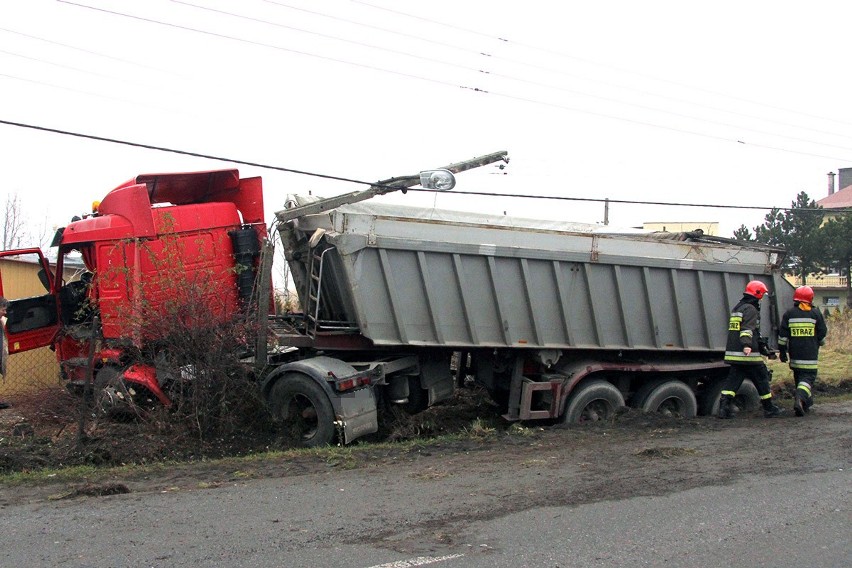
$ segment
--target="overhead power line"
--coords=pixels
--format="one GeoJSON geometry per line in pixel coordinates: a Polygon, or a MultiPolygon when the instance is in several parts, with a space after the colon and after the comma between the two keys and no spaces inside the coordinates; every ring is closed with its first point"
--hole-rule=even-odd
{"type": "Polygon", "coordinates": [[[0,73],[0,77],[16,81],[23,82],[53,89],[56,89],[88,96],[141,107],[169,113],[180,114],[184,114],[180,110],[170,108],[141,101],[135,101],[98,92],[93,92],[65,86],[4,73],[0,73]]]}
{"type": "Polygon", "coordinates": [[[849,121],[841,121],[833,117],[827,117],[816,115],[793,109],[771,105],[762,102],[736,96],[726,93],[662,78],[628,69],[587,59],[555,50],[517,41],[487,33],[416,15],[359,0],[350,0],[351,2],[379,10],[418,20],[483,37],[506,44],[511,44],[545,53],[579,61],[584,63],[617,71],[673,85],[745,102],[754,105],[796,114],[808,117],[852,126],[849,121]]]}
{"type": "Polygon", "coordinates": [[[0,31],[36,40],[41,42],[59,46],[65,49],[68,49],[127,64],[156,71],[170,73],[170,72],[160,68],[154,67],[141,63],[90,50],[32,35],[6,28],[0,27],[0,31]]]}
{"type": "MultiPolygon", "coordinates": [[[[230,163],[342,182],[378,187],[385,187],[377,183],[361,180],[244,160],[189,151],[70,131],[0,119],[1,124],[56,134],[81,138],[150,150],[165,152],[230,163]]],[[[785,211],[793,209],[783,207],[706,204],[613,199],[502,193],[452,190],[454,194],[500,197],[553,200],[562,201],[579,201],[604,203],[688,207],[757,210],[774,210],[785,211]]],[[[846,209],[796,208],[795,211],[819,211],[833,213],[848,213],[852,211],[846,209]]],[[[409,188],[408,191],[428,192],[433,193],[439,190],[409,188]]],[[[386,186],[390,189],[398,189],[392,186],[386,186]]]]}
{"type": "MultiPolygon", "coordinates": [[[[453,189],[451,194],[486,196],[493,197],[527,198],[560,201],[587,202],[617,204],[646,205],[705,208],[750,210],[807,211],[817,211],[825,213],[850,213],[852,210],[846,209],[806,208],[808,207],[794,208],[758,206],[730,205],[698,203],[669,202],[655,201],[625,200],[605,198],[572,197],[545,195],[515,194],[458,190],[453,189]]],[[[439,190],[411,188],[408,191],[435,192],[439,190]]]]}
{"type": "MultiPolygon", "coordinates": [[[[64,0],[56,0],[62,3],[91,10],[172,28],[179,30],[192,32],[218,38],[225,39],[259,47],[263,47],[319,59],[392,74],[400,76],[458,88],[460,86],[454,83],[393,70],[362,63],[350,61],[271,44],[221,33],[204,30],[182,25],[106,9],[64,0]]],[[[475,88],[471,90],[483,91],[475,88]]]]}
{"type": "Polygon", "coordinates": [[[476,73],[509,80],[529,85],[546,88],[603,101],[651,111],[673,116],[770,136],[795,141],[852,152],[852,147],[844,146],[751,128],[716,120],[698,117],[657,107],[635,103],[616,98],[604,96],[551,84],[520,78],[490,70],[485,70],[431,57],[422,56],[414,53],[385,47],[360,41],[350,40],[333,35],[302,28],[201,5],[183,0],[171,0],[171,2],[192,8],[242,20],[295,31],[340,42],[439,64],[476,73]]]}
{"type": "MultiPolygon", "coordinates": [[[[850,135],[791,123],[697,102],[652,91],[572,73],[559,68],[536,64],[528,60],[523,60],[497,55],[487,50],[472,49],[427,37],[380,26],[365,23],[272,0],[259,0],[268,4],[287,9],[305,13],[365,28],[416,40],[484,57],[488,63],[495,61],[502,61],[549,73],[650,96],[665,100],[689,105],[735,116],[754,119],[783,126],[841,138],[852,139],[850,135]]],[[[497,73],[492,70],[476,70],[491,76],[502,77],[518,81],[525,81],[509,75],[497,73]]],[[[560,87],[530,81],[530,83],[556,89],[560,87]]],[[[568,90],[585,96],[596,96],[582,91],[568,90]]],[[[182,0],[171,0],[172,2],[194,6],[182,0]]],[[[663,112],[670,112],[654,107],[640,107],[663,112]]],[[[277,25],[267,20],[254,20],[277,25]]],[[[691,118],[700,119],[686,115],[677,115],[691,118]]],[[[616,102],[624,102],[617,99],[612,99],[616,102]]],[[[470,31],[462,28],[462,31],[470,31]]]]}
{"type": "MultiPolygon", "coordinates": [[[[191,27],[79,3],[68,0],[57,0],[61,3],[100,12],[181,30],[239,42],[250,45],[258,46],[358,67],[409,78],[522,102],[537,104],[583,114],[605,118],[679,133],[688,134],[721,141],[746,145],[783,152],[842,161],[847,159],[838,157],[787,149],[776,146],[747,142],[741,138],[717,135],[635,119],[569,106],[491,90],[476,86],[464,85],[431,77],[425,77],[372,65],[317,54],[216,32],[191,27]]],[[[830,146],[822,143],[807,141],[805,142],[826,146],[830,146]]],[[[772,134],[776,137],[785,137],[772,134]]]]}
{"type": "Polygon", "coordinates": [[[118,81],[138,86],[144,86],[144,84],[130,80],[120,78],[110,75],[60,63],[40,58],[30,56],[15,52],[0,49],[0,53],[18,58],[36,62],[66,70],[72,71],[106,79],[118,81]]]}
{"type": "Polygon", "coordinates": [[[159,146],[152,145],[93,135],[16,122],[0,119],[0,124],[3,124],[63,135],[122,145],[151,150],[171,153],[249,166],[326,179],[366,185],[374,185],[374,183],[353,179],[311,172],[242,160],[159,146]]]}

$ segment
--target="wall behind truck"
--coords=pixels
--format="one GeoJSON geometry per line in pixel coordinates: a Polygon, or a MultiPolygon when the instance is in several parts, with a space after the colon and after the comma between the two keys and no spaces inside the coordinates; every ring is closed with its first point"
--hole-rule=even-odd
{"type": "MultiPolygon", "coordinates": [[[[14,403],[15,397],[48,389],[61,388],[59,377],[59,368],[55,353],[46,347],[11,355],[8,362],[7,374],[4,381],[0,381],[0,400],[10,400],[14,403]]],[[[3,281],[3,295],[10,300],[39,296],[46,293],[38,278],[39,265],[14,259],[4,258],[0,260],[0,271],[3,281]]],[[[73,267],[65,270],[64,278],[69,281],[78,277],[79,270],[73,267]]]]}

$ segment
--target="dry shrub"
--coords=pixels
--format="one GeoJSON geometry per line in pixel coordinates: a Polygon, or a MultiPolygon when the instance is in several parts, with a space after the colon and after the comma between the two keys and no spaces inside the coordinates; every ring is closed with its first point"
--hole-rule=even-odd
{"type": "MultiPolygon", "coordinates": [[[[167,235],[152,244],[138,242],[144,275],[137,281],[126,280],[134,300],[133,307],[118,316],[128,337],[122,338],[126,355],[123,367],[139,364],[155,368],[160,386],[171,402],[167,412],[155,411],[156,397],[137,385],[130,385],[135,403],[143,406],[133,408],[140,425],[148,423],[161,430],[178,425],[188,427],[200,441],[226,437],[249,430],[267,427],[271,422],[256,384],[253,367],[244,361],[252,354],[256,335],[256,323],[250,301],[239,297],[234,276],[250,269],[237,263],[231,270],[201,236],[167,235]]],[[[130,275],[130,269],[127,265],[113,270],[130,275]]]]}
{"type": "Polygon", "coordinates": [[[287,289],[283,290],[274,290],[274,299],[276,311],[277,314],[285,314],[298,312],[301,309],[299,303],[298,295],[293,291],[287,289]]]}
{"type": "Polygon", "coordinates": [[[197,327],[181,325],[179,321],[173,322],[168,334],[160,341],[139,353],[139,361],[157,368],[158,375],[166,377],[165,390],[172,403],[168,413],[161,412],[157,414],[159,422],[178,421],[191,427],[201,439],[217,436],[225,436],[238,432],[266,426],[269,421],[251,366],[241,360],[246,355],[246,347],[241,338],[251,337],[243,321],[210,321],[210,326],[197,327]]]}
{"type": "Polygon", "coordinates": [[[155,326],[159,338],[136,352],[137,361],[155,367],[160,378],[165,379],[164,388],[172,403],[169,414],[160,414],[163,419],[183,422],[192,427],[200,439],[216,436],[226,436],[242,430],[266,426],[268,418],[262,398],[256,383],[252,366],[244,361],[252,352],[256,330],[251,312],[227,314],[227,310],[211,308],[210,297],[198,282],[192,282],[175,297],[180,301],[170,301],[157,308],[158,312],[166,311],[166,317],[154,320],[155,314],[145,324],[155,326]]]}
{"type": "Polygon", "coordinates": [[[825,348],[839,353],[852,354],[852,310],[847,309],[845,312],[836,312],[830,315],[826,320],[829,330],[826,340],[825,348]]]}

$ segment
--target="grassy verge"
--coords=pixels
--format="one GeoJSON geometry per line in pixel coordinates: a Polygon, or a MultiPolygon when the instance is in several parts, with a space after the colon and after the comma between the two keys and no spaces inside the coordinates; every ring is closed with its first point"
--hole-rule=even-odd
{"type": "Polygon", "coordinates": [[[460,432],[426,438],[389,442],[364,442],[350,446],[330,446],[318,448],[305,448],[260,452],[249,455],[197,461],[166,461],[149,464],[133,464],[113,467],[93,466],[74,466],[33,470],[0,475],[0,485],[13,486],[45,485],[57,483],[84,483],[95,484],[117,479],[138,479],[164,472],[174,473],[181,470],[188,472],[200,466],[230,472],[231,478],[249,478],[256,465],[265,462],[282,462],[293,463],[301,461],[324,464],[329,468],[353,469],[369,460],[371,456],[391,454],[404,455],[439,445],[458,443],[474,444],[496,439],[500,435],[526,437],[531,435],[531,429],[516,424],[503,431],[489,425],[479,417],[460,432]]]}

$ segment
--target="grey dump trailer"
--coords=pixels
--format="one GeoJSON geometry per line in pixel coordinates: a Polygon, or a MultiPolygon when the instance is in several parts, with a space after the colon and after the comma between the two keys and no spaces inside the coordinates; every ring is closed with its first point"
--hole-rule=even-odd
{"type": "MultiPolygon", "coordinates": [[[[317,418],[302,440],[309,445],[328,443],[337,432],[345,443],[377,429],[377,408],[382,404],[401,404],[413,412],[450,397],[458,386],[471,382],[482,384],[503,408],[505,419],[579,422],[604,419],[623,405],[686,416],[713,412],[727,368],[723,363],[729,310],[741,296],[747,282],[756,278],[767,284],[772,296],[762,302],[761,334],[774,350],[781,309],[791,303],[793,289],[779,273],[783,250],[692,233],[607,232],[607,227],[362,202],[310,209],[313,201],[296,198],[278,215],[280,236],[299,296],[302,315],[276,324],[276,338],[289,357],[266,378],[266,390],[274,410],[285,419],[296,413],[317,418]]],[[[740,399],[743,406],[756,405],[756,390],[746,381],[740,399]]]]}

